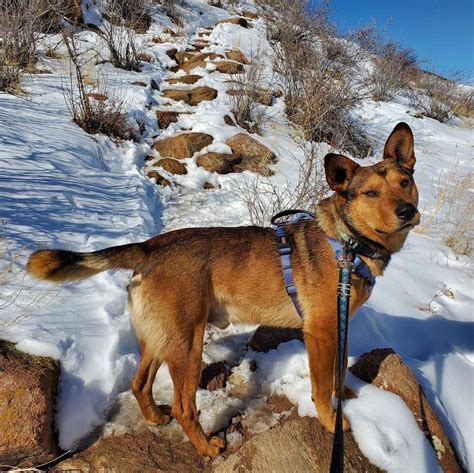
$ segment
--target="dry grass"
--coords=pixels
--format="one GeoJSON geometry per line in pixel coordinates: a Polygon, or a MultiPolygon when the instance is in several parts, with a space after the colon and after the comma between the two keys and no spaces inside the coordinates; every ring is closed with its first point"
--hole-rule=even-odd
{"type": "Polygon", "coordinates": [[[240,177],[233,183],[238,198],[244,205],[248,212],[250,220],[253,225],[268,226],[270,220],[273,215],[285,209],[292,208],[298,208],[314,211],[318,202],[325,196],[328,191],[322,160],[318,158],[318,145],[300,142],[303,157],[299,159],[295,158],[299,167],[298,180],[296,184],[287,183],[281,187],[268,177],[263,177],[259,175],[240,177]]]}
{"type": "Polygon", "coordinates": [[[261,61],[261,52],[257,51],[250,59],[250,64],[246,66],[244,74],[237,74],[231,77],[230,81],[229,96],[230,111],[233,113],[237,124],[251,133],[259,133],[266,117],[266,112],[262,102],[266,95],[271,99],[270,92],[266,89],[262,87],[263,83],[264,73],[263,67],[261,61]]]}
{"type": "Polygon", "coordinates": [[[372,62],[373,68],[367,80],[367,82],[372,98],[376,101],[391,101],[397,93],[408,86],[411,80],[415,75],[418,70],[416,56],[411,50],[405,49],[392,42],[380,45],[380,49],[372,62]]]}
{"type": "Polygon", "coordinates": [[[133,131],[129,123],[124,102],[112,92],[107,89],[105,77],[95,80],[87,73],[90,62],[86,54],[78,51],[74,35],[63,35],[71,63],[71,67],[68,81],[63,87],[63,95],[74,122],[90,134],[102,133],[113,138],[124,139],[133,139],[133,131]]]}
{"type": "Polygon", "coordinates": [[[437,120],[443,123],[448,121],[454,116],[459,116],[470,117],[474,116],[474,93],[472,88],[463,87],[460,83],[460,78],[451,79],[447,79],[436,74],[429,72],[419,70],[411,86],[407,92],[411,106],[423,115],[437,120]]]}
{"type": "Polygon", "coordinates": [[[458,161],[450,168],[443,170],[434,186],[434,194],[436,198],[436,204],[431,208],[423,210],[424,217],[422,224],[415,231],[422,233],[429,233],[441,236],[443,242],[457,254],[472,256],[474,252],[473,240],[474,236],[474,227],[472,217],[474,210],[474,197],[473,193],[474,171],[464,171],[458,161]]]}
{"type": "Polygon", "coordinates": [[[273,10],[264,15],[267,26],[268,38],[273,51],[273,67],[279,89],[283,92],[287,115],[303,138],[310,141],[325,142],[356,157],[365,157],[370,149],[370,144],[363,124],[353,112],[362,102],[365,97],[364,85],[357,81],[356,66],[359,60],[355,51],[349,51],[347,42],[337,38],[328,20],[328,12],[325,8],[308,13],[307,2],[300,0],[294,1],[282,1],[272,2],[278,13],[273,10]]]}

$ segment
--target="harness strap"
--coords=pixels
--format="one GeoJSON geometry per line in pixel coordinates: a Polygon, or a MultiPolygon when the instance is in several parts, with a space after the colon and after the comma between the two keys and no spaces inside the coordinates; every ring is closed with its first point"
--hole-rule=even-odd
{"type": "Polygon", "coordinates": [[[279,227],[276,229],[277,237],[277,242],[285,285],[287,293],[290,297],[299,316],[303,319],[303,313],[297,298],[297,292],[293,277],[291,258],[292,247],[288,237],[283,227],[279,227]]]}

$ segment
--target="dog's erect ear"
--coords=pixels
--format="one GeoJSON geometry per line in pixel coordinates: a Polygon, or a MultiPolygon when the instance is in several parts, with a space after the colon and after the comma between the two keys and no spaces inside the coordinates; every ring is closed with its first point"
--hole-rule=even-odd
{"type": "Polygon", "coordinates": [[[331,189],[336,192],[340,193],[346,190],[356,171],[360,166],[350,159],[342,155],[334,154],[331,153],[326,155],[324,159],[325,172],[327,181],[331,189]]]}
{"type": "Polygon", "coordinates": [[[405,122],[400,122],[396,126],[387,140],[386,145],[385,143],[383,158],[386,159],[393,159],[399,163],[403,167],[413,170],[416,162],[414,150],[414,140],[411,128],[405,122]]]}

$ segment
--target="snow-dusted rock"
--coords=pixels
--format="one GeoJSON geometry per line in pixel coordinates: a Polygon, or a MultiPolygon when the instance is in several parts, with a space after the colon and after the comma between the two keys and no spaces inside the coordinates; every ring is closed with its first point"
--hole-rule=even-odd
{"type": "Polygon", "coordinates": [[[421,429],[425,434],[435,451],[443,471],[453,473],[463,471],[455,453],[439,419],[433,410],[424,393],[423,389],[416,379],[411,368],[404,363],[399,355],[389,348],[375,349],[360,356],[355,364],[350,369],[353,374],[364,381],[400,396],[414,415],[421,429]]]}
{"type": "Polygon", "coordinates": [[[164,158],[154,163],[154,167],[159,167],[172,174],[179,175],[183,175],[187,174],[187,169],[185,165],[181,162],[177,160],[170,158],[164,158]]]}
{"type": "Polygon", "coordinates": [[[204,101],[210,101],[214,100],[217,96],[217,90],[210,87],[199,87],[192,89],[167,89],[163,91],[163,96],[171,99],[177,101],[183,101],[187,104],[193,106],[197,105],[204,101]]]}
{"type": "Polygon", "coordinates": [[[213,138],[210,134],[191,132],[189,133],[182,133],[159,141],[154,144],[153,148],[160,153],[161,157],[171,157],[177,159],[182,159],[191,158],[194,154],[212,143],[213,138]]]}
{"type": "Polygon", "coordinates": [[[197,165],[205,169],[210,172],[215,172],[221,174],[227,174],[235,171],[233,166],[236,162],[240,162],[240,158],[238,158],[232,154],[227,154],[212,152],[204,154],[198,157],[196,161],[197,165]]]}

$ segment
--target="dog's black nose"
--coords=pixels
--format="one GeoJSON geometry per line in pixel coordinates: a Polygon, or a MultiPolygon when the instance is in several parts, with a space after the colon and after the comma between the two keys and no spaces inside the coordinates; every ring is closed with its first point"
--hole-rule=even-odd
{"type": "Polygon", "coordinates": [[[405,221],[410,221],[415,215],[417,211],[416,207],[413,204],[409,203],[403,203],[398,206],[395,210],[396,215],[402,220],[405,221]]]}

